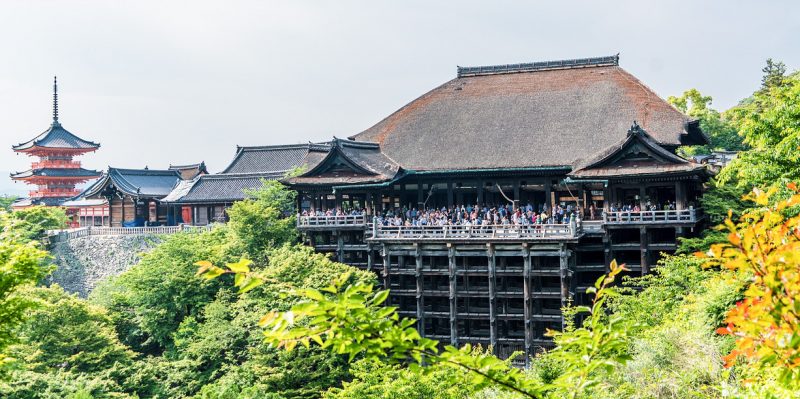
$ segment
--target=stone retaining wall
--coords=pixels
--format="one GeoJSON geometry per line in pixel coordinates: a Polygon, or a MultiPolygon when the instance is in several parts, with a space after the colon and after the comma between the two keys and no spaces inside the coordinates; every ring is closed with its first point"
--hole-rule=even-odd
{"type": "Polygon", "coordinates": [[[76,293],[85,298],[94,288],[98,282],[108,277],[120,274],[139,262],[142,254],[149,251],[162,241],[163,237],[156,235],[118,235],[114,236],[89,236],[65,240],[54,240],[50,246],[50,251],[54,258],[57,268],[49,278],[49,283],[57,283],[69,292],[76,293]]]}

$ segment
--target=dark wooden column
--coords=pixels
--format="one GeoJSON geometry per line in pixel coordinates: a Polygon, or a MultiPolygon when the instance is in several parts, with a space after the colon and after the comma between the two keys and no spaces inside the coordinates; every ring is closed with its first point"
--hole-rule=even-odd
{"type": "Polygon", "coordinates": [[[545,189],[546,199],[545,201],[547,205],[548,211],[548,213],[552,215],[552,209],[554,205],[554,201],[552,189],[552,185],[549,179],[545,183],[545,189]]]}
{"type": "Polygon", "coordinates": [[[608,229],[605,234],[604,233],[602,238],[603,244],[604,257],[605,267],[605,272],[606,274],[610,272],[610,264],[613,259],[612,244],[611,236],[612,232],[608,229]]]}
{"type": "Polygon", "coordinates": [[[452,181],[448,180],[447,183],[447,203],[448,208],[452,208],[454,204],[453,183],[452,181]]]}
{"type": "MultiPolygon", "coordinates": [[[[567,306],[569,302],[570,297],[569,292],[569,280],[568,257],[568,253],[566,249],[562,246],[559,252],[559,257],[560,261],[559,266],[560,274],[561,300],[561,307],[563,308],[567,306]]],[[[566,324],[562,313],[562,328],[565,328],[566,324]]]]}
{"type": "MultiPolygon", "coordinates": [[[[372,244],[367,244],[367,270],[371,272],[374,266],[374,254],[372,244]]],[[[384,287],[385,290],[389,287],[384,287]]]]}
{"type": "Polygon", "coordinates": [[[515,209],[521,206],[520,198],[520,181],[518,180],[514,180],[513,185],[513,196],[514,204],[513,204],[515,209]]]}
{"type": "Polygon", "coordinates": [[[523,304],[524,308],[524,314],[525,344],[525,366],[526,368],[530,367],[530,358],[533,354],[533,339],[534,335],[532,319],[532,298],[531,263],[530,250],[527,243],[522,243],[522,251],[524,266],[523,270],[524,288],[524,300],[523,304]]]}
{"type": "Polygon", "coordinates": [[[448,256],[449,290],[449,312],[450,334],[450,342],[452,346],[457,347],[458,343],[457,308],[457,271],[455,255],[455,249],[450,242],[448,245],[448,256]]]}
{"type": "Polygon", "coordinates": [[[344,261],[344,244],[343,235],[341,231],[338,231],[333,234],[336,234],[337,240],[337,261],[341,263],[345,262],[344,261]]]}
{"type": "Polygon", "coordinates": [[[642,275],[648,274],[650,269],[649,264],[648,234],[646,227],[640,227],[640,242],[641,262],[640,260],[641,267],[641,271],[642,275]]]}
{"type": "Polygon", "coordinates": [[[418,189],[417,190],[417,204],[416,208],[420,210],[422,210],[425,199],[424,196],[423,184],[420,180],[417,185],[418,189]]]}
{"type": "Polygon", "coordinates": [[[490,344],[496,352],[497,340],[497,312],[496,289],[496,258],[494,248],[492,244],[487,244],[488,272],[489,304],[490,339],[490,344]]]}
{"type": "Polygon", "coordinates": [[[383,279],[384,289],[390,289],[390,257],[388,249],[386,244],[382,244],[381,251],[383,266],[383,271],[382,275],[383,279]]]}
{"type": "Polygon", "coordinates": [[[425,333],[424,308],[423,285],[424,286],[422,268],[423,270],[423,261],[419,244],[415,244],[415,268],[416,290],[416,304],[417,326],[420,335],[424,337],[425,333]]]}
{"type": "Polygon", "coordinates": [[[642,210],[645,210],[646,200],[646,188],[644,185],[640,185],[639,188],[639,205],[642,210]]]}
{"type": "Polygon", "coordinates": [[[685,182],[681,181],[675,182],[676,205],[676,209],[680,210],[687,208],[687,204],[686,187],[685,182]]]}
{"type": "Polygon", "coordinates": [[[484,197],[484,189],[485,181],[481,179],[478,180],[477,189],[477,196],[478,206],[481,207],[484,205],[485,198],[484,197]]]}
{"type": "Polygon", "coordinates": [[[368,191],[367,193],[366,191],[364,205],[366,212],[367,215],[374,215],[373,210],[373,205],[372,203],[373,199],[372,197],[372,193],[368,191]]]}

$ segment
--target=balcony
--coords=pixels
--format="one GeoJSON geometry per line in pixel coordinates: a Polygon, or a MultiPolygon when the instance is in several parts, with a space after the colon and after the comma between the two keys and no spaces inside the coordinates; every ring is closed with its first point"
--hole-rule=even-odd
{"type": "Polygon", "coordinates": [[[59,161],[49,160],[47,161],[32,162],[32,169],[48,168],[67,169],[73,169],[82,167],[80,161],[59,161]]]}
{"type": "Polygon", "coordinates": [[[366,229],[368,217],[365,215],[349,215],[327,216],[309,216],[297,215],[297,228],[300,230],[362,230],[366,229]]]}
{"type": "Polygon", "coordinates": [[[515,242],[524,241],[555,241],[574,240],[580,237],[582,230],[579,224],[534,224],[532,225],[497,225],[475,226],[452,225],[440,226],[388,226],[374,225],[370,240],[377,241],[509,241],[515,242]]]}
{"type": "Polygon", "coordinates": [[[677,224],[686,225],[691,225],[697,223],[702,217],[702,209],[684,209],[682,210],[638,211],[640,212],[627,211],[605,212],[603,215],[603,225],[673,225],[677,224]]]}
{"type": "Polygon", "coordinates": [[[52,197],[73,197],[79,195],[82,191],[75,189],[42,189],[38,190],[29,192],[29,197],[33,198],[52,197]]]}

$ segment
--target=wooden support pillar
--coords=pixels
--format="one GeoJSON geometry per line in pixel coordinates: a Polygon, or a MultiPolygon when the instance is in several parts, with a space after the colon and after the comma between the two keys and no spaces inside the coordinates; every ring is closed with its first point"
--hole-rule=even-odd
{"type": "Polygon", "coordinates": [[[458,336],[457,313],[457,271],[455,255],[455,249],[450,242],[448,245],[448,260],[449,294],[449,314],[450,336],[450,344],[455,347],[458,347],[458,336]]]}
{"type": "Polygon", "coordinates": [[[494,351],[496,351],[497,341],[497,311],[496,288],[496,258],[494,248],[492,244],[487,244],[488,272],[489,304],[490,341],[490,345],[492,346],[494,351]]]}
{"type": "Polygon", "coordinates": [[[390,289],[390,257],[388,249],[386,244],[382,244],[381,251],[383,266],[383,273],[382,273],[384,289],[390,289]]]}
{"type": "Polygon", "coordinates": [[[481,179],[478,180],[477,189],[477,198],[478,206],[483,208],[485,200],[484,195],[484,189],[485,181],[481,179]]]}
{"type": "Polygon", "coordinates": [[[515,210],[521,206],[520,199],[520,181],[516,179],[513,183],[513,192],[514,208],[515,210]]]}
{"type": "Polygon", "coordinates": [[[579,215],[582,220],[586,217],[589,207],[589,203],[590,203],[588,198],[591,198],[591,194],[589,194],[587,199],[587,191],[584,185],[580,185],[579,192],[579,202],[580,200],[579,207],[580,212],[579,215]]]}
{"type": "Polygon", "coordinates": [[[646,197],[646,187],[642,184],[639,188],[639,205],[641,209],[641,210],[645,210],[646,202],[647,202],[646,197]]]}
{"type": "MultiPolygon", "coordinates": [[[[367,265],[366,269],[371,272],[374,266],[374,255],[373,248],[371,244],[367,244],[367,265]]],[[[384,287],[385,290],[389,287],[384,287]]]]}
{"type": "Polygon", "coordinates": [[[676,198],[675,202],[676,206],[676,209],[681,210],[687,208],[687,204],[686,185],[684,181],[679,181],[675,183],[675,190],[676,198]]]}
{"type": "MultiPolygon", "coordinates": [[[[543,286],[541,276],[534,277],[534,272],[542,269],[542,258],[538,256],[531,256],[531,278],[533,285],[533,292],[535,293],[543,291],[543,286]]],[[[542,300],[532,300],[533,306],[533,315],[543,315],[543,304],[542,300]]],[[[544,333],[544,329],[533,324],[533,338],[542,337],[544,333]]]]}
{"type": "Polygon", "coordinates": [[[649,259],[649,253],[648,244],[649,242],[648,237],[648,233],[646,227],[640,227],[640,245],[641,259],[640,263],[641,265],[641,271],[642,275],[648,274],[650,270],[649,259]]]}
{"type": "Polygon", "coordinates": [[[342,201],[342,195],[340,191],[336,191],[334,194],[335,202],[334,206],[334,210],[339,209],[344,209],[342,201]]]}
{"type": "Polygon", "coordinates": [[[546,198],[545,202],[547,205],[548,214],[552,214],[552,209],[554,205],[555,201],[554,194],[552,190],[552,185],[549,179],[545,184],[545,192],[546,198]]]}
{"type": "Polygon", "coordinates": [[[611,195],[611,191],[607,186],[603,188],[603,209],[605,212],[609,212],[612,202],[611,195]]]}
{"type": "Polygon", "coordinates": [[[531,263],[530,250],[527,243],[522,243],[522,251],[524,266],[523,270],[524,294],[523,292],[524,298],[523,306],[524,312],[524,319],[525,341],[524,345],[525,367],[530,368],[530,359],[533,354],[533,341],[534,335],[532,319],[532,296],[531,263]]]}
{"type": "Polygon", "coordinates": [[[368,191],[365,195],[365,201],[364,205],[366,212],[367,215],[373,215],[373,209],[372,200],[373,202],[372,193],[368,191]]]}
{"type": "Polygon", "coordinates": [[[416,290],[416,303],[417,329],[421,336],[425,337],[424,303],[423,290],[424,283],[422,270],[423,268],[423,261],[419,244],[415,244],[415,268],[416,290]]]}
{"type": "Polygon", "coordinates": [[[447,182],[447,203],[448,209],[452,209],[454,205],[454,203],[453,182],[449,180],[447,182]]]}
{"type": "Polygon", "coordinates": [[[424,202],[425,200],[424,195],[423,184],[420,180],[417,185],[417,209],[421,211],[424,207],[424,202]]]}
{"type": "MultiPolygon", "coordinates": [[[[561,306],[562,308],[566,307],[569,303],[570,296],[569,291],[569,283],[568,254],[567,250],[562,246],[559,256],[560,261],[559,266],[559,271],[561,291],[561,306]]],[[[566,321],[562,313],[562,328],[566,328],[566,321]]]]}
{"type": "Polygon", "coordinates": [[[344,261],[344,242],[342,232],[336,232],[337,242],[337,261],[341,263],[345,262],[344,261]]]}
{"type": "Polygon", "coordinates": [[[611,238],[611,231],[608,231],[602,236],[604,256],[605,270],[606,274],[610,272],[610,264],[613,259],[612,245],[611,238]]]}

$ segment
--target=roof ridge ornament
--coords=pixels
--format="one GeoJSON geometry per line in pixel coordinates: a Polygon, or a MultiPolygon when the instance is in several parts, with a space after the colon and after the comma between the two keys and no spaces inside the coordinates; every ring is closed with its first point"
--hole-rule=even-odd
{"type": "Polygon", "coordinates": [[[634,120],[633,123],[627,133],[627,136],[637,135],[641,135],[644,131],[637,122],[638,121],[634,120]]]}
{"type": "Polygon", "coordinates": [[[57,82],[57,76],[54,76],[53,87],[53,121],[52,125],[55,126],[60,126],[60,124],[58,118],[58,105],[57,82]]]}
{"type": "Polygon", "coordinates": [[[457,66],[457,77],[479,76],[515,73],[532,72],[546,70],[569,69],[575,69],[591,67],[612,66],[619,66],[619,53],[612,56],[548,61],[500,65],[479,66],[465,67],[457,66]]]}

